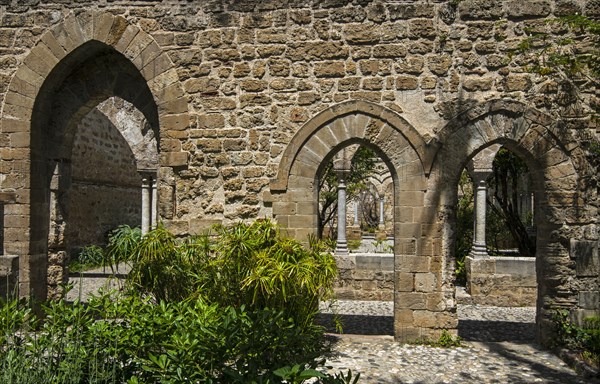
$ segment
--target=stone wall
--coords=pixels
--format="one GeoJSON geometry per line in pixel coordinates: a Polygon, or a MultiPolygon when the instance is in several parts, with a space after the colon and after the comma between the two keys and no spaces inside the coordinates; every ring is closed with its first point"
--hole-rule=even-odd
{"type": "MultiPolygon", "coordinates": [[[[598,292],[599,278],[576,272],[571,240],[598,243],[598,175],[579,142],[599,134],[584,103],[561,104],[557,83],[524,70],[531,57],[514,52],[529,31],[564,32],[544,19],[578,12],[592,16],[600,14],[597,2],[578,0],[431,1],[305,0],[293,2],[274,0],[151,1],[105,0],[87,3],[78,1],[0,0],[1,190],[15,191],[16,203],[5,206],[5,240],[7,253],[19,253],[21,293],[41,298],[47,295],[49,237],[55,229],[50,226],[50,198],[65,182],[76,125],[97,104],[114,95],[126,100],[142,114],[146,123],[138,137],[152,131],[157,142],[159,217],[177,234],[198,233],[210,225],[272,216],[292,236],[302,239],[315,232],[315,176],[320,165],[342,147],[357,143],[372,146],[390,169],[394,183],[394,205],[396,337],[405,340],[456,326],[453,274],[453,224],[458,178],[468,159],[492,144],[500,143],[524,158],[535,179],[537,229],[540,337],[547,340],[551,311],[565,307],[575,312],[590,307],[591,296],[579,292],[598,292]]],[[[595,101],[593,93],[583,95],[582,100],[595,101]]]]}
{"type": "Polygon", "coordinates": [[[470,295],[464,298],[465,302],[471,304],[498,306],[536,306],[537,296],[537,280],[535,264],[535,258],[531,257],[490,256],[483,258],[466,257],[465,266],[467,273],[467,283],[466,292],[470,295]]]}
{"type": "Polygon", "coordinates": [[[72,180],[66,203],[68,203],[69,221],[75,225],[67,227],[65,235],[68,240],[70,250],[75,250],[88,245],[106,243],[107,232],[122,224],[133,226],[139,226],[141,222],[141,177],[137,170],[136,160],[127,142],[106,115],[95,108],[84,117],[78,126],[73,145],[71,176],[72,180]]]}
{"type": "Polygon", "coordinates": [[[335,287],[336,298],[342,300],[369,300],[392,301],[394,296],[394,259],[393,255],[373,254],[351,254],[347,256],[335,256],[339,271],[339,275],[336,281],[335,287]]]}

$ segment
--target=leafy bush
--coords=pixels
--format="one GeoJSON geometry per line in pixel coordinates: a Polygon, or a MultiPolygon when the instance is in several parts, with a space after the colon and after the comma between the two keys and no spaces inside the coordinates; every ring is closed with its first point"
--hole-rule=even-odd
{"type": "Polygon", "coordinates": [[[348,240],[348,241],[347,245],[349,250],[356,250],[360,248],[362,241],[361,239],[351,239],[353,240],[348,240]]]}
{"type": "Polygon", "coordinates": [[[76,258],[70,262],[69,267],[70,272],[78,272],[87,270],[104,265],[104,255],[103,250],[100,246],[93,245],[82,248],[76,258]]]}
{"type": "Polygon", "coordinates": [[[558,346],[562,346],[579,352],[584,359],[600,368],[600,317],[595,316],[584,319],[583,325],[579,326],[570,319],[568,311],[557,311],[554,318],[557,329],[557,338],[555,342],[558,346]]]}
{"type": "Polygon", "coordinates": [[[352,371],[350,369],[346,375],[338,373],[333,376],[324,374],[312,368],[308,368],[304,365],[297,364],[291,367],[287,366],[274,371],[274,374],[282,379],[285,383],[296,384],[300,384],[312,379],[319,379],[318,383],[331,384],[356,384],[360,377],[360,373],[353,377],[352,371]]]}
{"type": "Polygon", "coordinates": [[[104,260],[104,256],[103,251],[101,247],[95,245],[91,245],[83,248],[80,252],[78,256],[78,262],[84,265],[98,266],[102,265],[104,260]]]}
{"type": "Polygon", "coordinates": [[[454,336],[446,330],[444,329],[437,340],[428,338],[422,338],[414,342],[414,344],[431,346],[434,347],[446,348],[459,347],[462,345],[462,339],[458,336],[454,336]]]}
{"type": "Polygon", "coordinates": [[[466,170],[463,170],[459,183],[459,196],[456,214],[456,232],[454,248],[455,262],[456,284],[461,286],[465,286],[467,282],[467,278],[465,264],[465,259],[471,250],[473,242],[473,194],[472,181],[466,170]]]}
{"type": "Polygon", "coordinates": [[[111,266],[116,266],[117,269],[120,262],[129,261],[140,241],[142,236],[141,229],[138,227],[131,227],[128,225],[120,225],[109,233],[108,238],[108,244],[106,248],[106,263],[111,266]]]}
{"type": "Polygon", "coordinates": [[[272,308],[283,311],[286,317],[292,318],[298,326],[307,327],[312,324],[320,302],[333,296],[333,283],[337,273],[335,260],[330,253],[325,252],[322,243],[312,241],[308,250],[295,240],[282,237],[277,226],[267,220],[260,220],[250,224],[239,223],[229,227],[217,225],[213,232],[179,241],[171,233],[161,226],[143,236],[128,258],[133,264],[128,280],[132,286],[141,291],[152,295],[158,300],[183,300],[193,297],[200,297],[211,303],[217,303],[222,306],[246,307],[256,309],[272,308]]]}
{"type": "MultiPolygon", "coordinates": [[[[284,383],[280,368],[298,365],[310,370],[319,366],[316,358],[324,353],[323,328],[313,324],[319,301],[330,296],[337,271],[334,259],[320,242],[312,241],[308,250],[294,240],[282,237],[274,223],[265,220],[254,223],[215,227],[214,232],[179,240],[162,226],[142,236],[138,229],[122,226],[112,232],[105,252],[111,264],[126,261],[133,265],[128,278],[128,289],[118,294],[103,294],[91,298],[85,306],[79,302],[68,304],[62,299],[42,306],[41,322],[26,305],[15,301],[3,304],[0,311],[0,382],[21,383],[240,383],[284,383]]],[[[316,383],[350,383],[351,375],[315,375],[316,383]]]]}
{"type": "MultiPolygon", "coordinates": [[[[319,364],[312,358],[321,352],[321,345],[306,342],[308,334],[280,311],[266,309],[250,311],[244,307],[223,307],[200,300],[155,303],[151,298],[138,295],[118,295],[105,293],[93,298],[85,305],[79,302],[71,304],[61,300],[49,303],[42,307],[44,321],[39,321],[26,303],[15,301],[4,303],[0,308],[0,381],[8,383],[189,383],[280,383],[283,379],[277,373],[281,367],[300,365],[315,369],[319,364]]],[[[319,374],[317,383],[350,383],[350,381],[335,381],[344,376],[319,374]]]]}

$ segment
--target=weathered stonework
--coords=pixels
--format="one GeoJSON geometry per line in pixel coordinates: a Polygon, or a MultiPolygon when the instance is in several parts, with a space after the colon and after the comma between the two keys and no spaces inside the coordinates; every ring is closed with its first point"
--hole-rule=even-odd
{"type": "Polygon", "coordinates": [[[496,306],[536,306],[537,294],[537,280],[535,264],[535,258],[529,257],[495,256],[485,257],[467,257],[465,261],[467,274],[467,291],[470,295],[464,298],[466,303],[473,304],[496,306]]]}
{"type": "Polygon", "coordinates": [[[584,131],[598,138],[585,106],[554,103],[553,82],[525,71],[528,56],[510,57],[529,29],[560,33],[544,19],[576,12],[597,16],[596,2],[560,0],[520,1],[361,1],[339,0],[287,2],[242,0],[186,1],[13,1],[0,1],[0,188],[15,193],[15,202],[4,206],[4,253],[19,255],[20,295],[44,298],[64,276],[65,245],[83,218],[68,214],[58,202],[78,183],[73,173],[81,164],[73,151],[77,127],[90,112],[112,117],[128,109],[140,124],[121,133],[136,163],[118,170],[132,173],[153,163],[157,177],[158,216],[176,234],[198,233],[213,223],[272,217],[292,236],[302,239],[316,231],[316,177],[320,165],[345,145],[364,144],[373,147],[388,166],[393,182],[393,200],[395,333],[399,340],[439,334],[442,328],[456,329],[453,256],[453,225],[458,177],[468,160],[491,144],[502,144],[523,158],[532,172],[536,195],[538,314],[540,340],[549,341],[551,317],[555,308],[569,308],[575,317],[598,309],[593,303],[600,284],[597,272],[598,214],[598,171],[590,165],[578,141],[584,131]],[[127,101],[131,106],[97,106],[113,97],[127,101]]]}
{"type": "Polygon", "coordinates": [[[339,275],[334,286],[336,297],[341,300],[379,300],[392,301],[394,296],[394,262],[393,255],[353,254],[342,256],[336,255],[336,260],[339,271],[339,275]]]}

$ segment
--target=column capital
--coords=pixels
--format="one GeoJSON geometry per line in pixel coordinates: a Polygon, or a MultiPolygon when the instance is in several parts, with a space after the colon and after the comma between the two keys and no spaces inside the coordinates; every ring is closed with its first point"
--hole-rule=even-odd
{"type": "Polygon", "coordinates": [[[488,168],[484,169],[476,169],[471,172],[470,173],[471,179],[472,177],[474,183],[479,184],[482,182],[486,182],[487,178],[491,175],[493,171],[492,169],[486,169],[488,168]]]}
{"type": "Polygon", "coordinates": [[[139,174],[143,177],[156,177],[158,170],[154,168],[138,168],[137,170],[139,174]]]}
{"type": "Polygon", "coordinates": [[[346,183],[345,182],[345,181],[350,172],[350,170],[348,169],[335,169],[336,176],[338,177],[338,181],[346,183]]]}

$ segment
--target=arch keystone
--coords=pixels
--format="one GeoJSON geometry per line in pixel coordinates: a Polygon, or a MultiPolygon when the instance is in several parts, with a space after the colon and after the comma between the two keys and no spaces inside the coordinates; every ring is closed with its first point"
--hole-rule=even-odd
{"type": "Polygon", "coordinates": [[[115,18],[112,14],[108,13],[99,13],[94,16],[93,25],[93,29],[92,38],[99,41],[106,42],[113,25],[115,18]]]}

